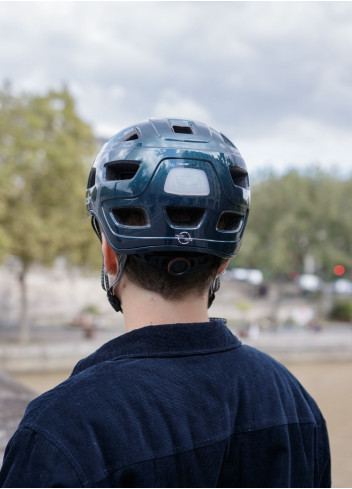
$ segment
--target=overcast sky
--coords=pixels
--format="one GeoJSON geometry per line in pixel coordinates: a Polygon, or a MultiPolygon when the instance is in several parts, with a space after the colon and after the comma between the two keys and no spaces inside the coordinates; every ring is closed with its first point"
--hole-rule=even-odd
{"type": "Polygon", "coordinates": [[[270,165],[281,170],[295,165],[301,168],[316,164],[330,170],[352,175],[352,2],[36,2],[4,2],[0,1],[0,81],[10,80],[16,91],[24,90],[43,93],[50,88],[60,88],[65,82],[75,97],[79,114],[92,125],[97,134],[108,137],[130,124],[154,116],[192,118],[206,123],[223,132],[238,146],[251,171],[270,165]]]}

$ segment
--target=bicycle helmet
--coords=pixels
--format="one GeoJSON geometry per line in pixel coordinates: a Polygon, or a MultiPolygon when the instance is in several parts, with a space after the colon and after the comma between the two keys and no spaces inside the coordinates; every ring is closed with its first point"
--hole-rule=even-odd
{"type": "Polygon", "coordinates": [[[226,258],[233,257],[239,250],[248,217],[250,197],[248,174],[245,163],[235,145],[221,133],[202,123],[183,119],[149,119],[123,130],[111,138],[100,151],[89,174],[86,198],[87,211],[92,217],[93,227],[99,236],[103,232],[111,248],[121,257],[133,254],[141,261],[150,266],[165,270],[175,275],[189,273],[202,263],[196,258],[215,255],[226,258]],[[174,252],[180,259],[172,262],[174,252]]]}

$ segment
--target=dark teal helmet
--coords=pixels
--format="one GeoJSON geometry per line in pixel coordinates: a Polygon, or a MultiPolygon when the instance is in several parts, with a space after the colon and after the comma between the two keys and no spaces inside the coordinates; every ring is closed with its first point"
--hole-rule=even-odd
{"type": "Polygon", "coordinates": [[[103,146],[94,163],[89,176],[86,200],[88,212],[99,225],[112,249],[121,255],[175,252],[220,256],[226,258],[234,256],[239,250],[248,217],[250,196],[248,175],[245,163],[236,147],[227,137],[202,123],[183,119],[151,119],[132,126],[116,134],[103,146]]]}

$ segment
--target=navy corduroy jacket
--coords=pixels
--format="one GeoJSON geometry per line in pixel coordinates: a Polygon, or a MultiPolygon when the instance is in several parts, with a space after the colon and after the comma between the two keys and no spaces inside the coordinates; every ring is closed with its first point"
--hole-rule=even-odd
{"type": "Polygon", "coordinates": [[[4,487],[324,487],[330,486],[330,458],[328,438],[324,420],[315,402],[286,368],[269,356],[240,342],[220,319],[208,323],[150,326],[127,333],[107,343],[93,354],[79,362],[68,380],[31,402],[19,427],[7,447],[0,476],[0,484],[4,487]]]}

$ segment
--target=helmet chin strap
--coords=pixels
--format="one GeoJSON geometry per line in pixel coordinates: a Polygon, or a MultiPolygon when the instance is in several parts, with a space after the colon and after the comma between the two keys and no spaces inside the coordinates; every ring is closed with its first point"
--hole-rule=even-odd
{"type": "Polygon", "coordinates": [[[215,294],[219,289],[221,284],[220,279],[221,276],[224,275],[225,271],[225,268],[220,274],[216,276],[209,290],[208,304],[208,308],[210,308],[215,298],[215,294]]]}
{"type": "Polygon", "coordinates": [[[211,285],[209,290],[208,303],[208,309],[210,308],[215,298],[215,293],[219,290],[220,286],[220,279],[218,275],[214,280],[214,281],[211,285]]]}
{"type": "MultiPolygon", "coordinates": [[[[107,297],[109,302],[113,308],[117,312],[123,312],[121,302],[113,292],[113,289],[120,280],[126,264],[127,259],[127,255],[119,255],[118,262],[118,273],[112,284],[110,286],[109,280],[109,276],[104,266],[104,257],[102,257],[102,262],[101,283],[102,287],[107,293],[107,297]]],[[[99,225],[95,216],[92,216],[91,223],[93,228],[99,239],[102,243],[102,237],[99,225]]]]}
{"type": "Polygon", "coordinates": [[[107,292],[107,297],[109,302],[116,312],[123,312],[121,302],[118,298],[114,293],[113,290],[115,286],[120,280],[126,264],[127,259],[127,255],[119,255],[118,262],[118,273],[116,277],[111,285],[109,283],[109,277],[103,265],[102,274],[103,275],[102,280],[103,289],[107,292]]]}

